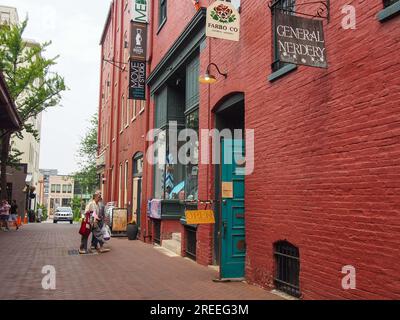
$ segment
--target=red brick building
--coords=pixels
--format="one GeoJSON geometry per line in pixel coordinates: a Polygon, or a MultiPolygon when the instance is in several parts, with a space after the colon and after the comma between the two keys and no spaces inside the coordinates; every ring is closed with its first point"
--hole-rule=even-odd
{"type": "MultiPolygon", "coordinates": [[[[367,2],[324,1],[330,19],[323,19],[328,69],[279,63],[274,48],[274,11],[263,1],[241,1],[240,16],[240,42],[205,37],[206,7],[214,1],[199,1],[200,10],[193,1],[159,1],[151,2],[149,16],[148,63],[148,102],[143,114],[120,133],[118,124],[122,114],[122,96],[127,84],[124,73],[107,64],[103,64],[102,87],[106,85],[105,74],[111,73],[111,99],[101,112],[100,130],[111,132],[106,139],[105,184],[106,200],[113,200],[122,197],[132,198],[132,182],[128,179],[127,188],[118,188],[124,176],[118,168],[128,160],[128,169],[136,152],[145,153],[148,147],[142,138],[147,129],[158,128],[165,130],[175,121],[179,130],[226,129],[254,130],[254,160],[249,154],[245,164],[254,161],[254,173],[241,177],[224,165],[178,165],[170,158],[162,167],[144,162],[141,235],[156,242],[181,241],[181,254],[190,256],[203,265],[220,265],[222,278],[244,278],[250,282],[268,288],[274,287],[303,299],[400,299],[400,269],[398,265],[400,237],[400,111],[400,30],[400,1],[371,0],[367,2]],[[212,201],[216,225],[187,226],[184,217],[184,211],[189,208],[205,209],[204,201],[212,201]],[[159,217],[147,218],[146,203],[152,199],[162,200],[159,217]],[[355,272],[355,289],[349,289],[342,285],[347,265],[355,272]],[[199,85],[198,78],[209,68],[218,81],[211,85],[199,85]],[[346,22],[352,13],[349,3],[355,9],[356,29],[346,29],[346,22]],[[233,195],[227,197],[223,188],[233,185],[233,195]],[[214,63],[227,77],[221,76],[210,63],[214,63]]],[[[125,1],[114,1],[102,40],[104,53],[108,35],[117,35],[110,50],[121,61],[124,55],[121,47],[129,20],[125,12],[119,32],[114,22],[116,10],[123,16],[125,1]]],[[[299,12],[315,15],[319,8],[293,0],[276,2],[290,11],[294,3],[299,12]]],[[[160,135],[158,140],[168,146],[169,135],[160,135]]],[[[203,149],[200,143],[198,158],[202,157],[203,149]]]]}

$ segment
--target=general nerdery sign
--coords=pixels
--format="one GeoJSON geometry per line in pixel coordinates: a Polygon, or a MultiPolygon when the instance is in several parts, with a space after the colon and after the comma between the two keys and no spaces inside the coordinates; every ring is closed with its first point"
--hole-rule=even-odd
{"type": "Polygon", "coordinates": [[[305,65],[315,67],[324,68],[328,67],[326,52],[325,41],[323,29],[323,22],[320,20],[314,20],[282,13],[277,9],[276,18],[275,31],[279,55],[279,60],[283,62],[305,65]]]}
{"type": "Polygon", "coordinates": [[[133,0],[133,21],[141,23],[146,23],[149,21],[148,16],[149,9],[148,0],[133,0]]]}

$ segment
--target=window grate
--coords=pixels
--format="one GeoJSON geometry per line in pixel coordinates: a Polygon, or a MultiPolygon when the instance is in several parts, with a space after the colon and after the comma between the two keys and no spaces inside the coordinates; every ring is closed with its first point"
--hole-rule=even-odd
{"type": "Polygon", "coordinates": [[[161,245],[161,221],[159,220],[153,220],[154,231],[154,235],[153,240],[154,238],[154,243],[161,245]]]}
{"type": "Polygon", "coordinates": [[[298,298],[301,296],[299,282],[300,264],[299,249],[286,241],[280,241],[275,244],[275,285],[277,289],[288,294],[298,298]]]}
{"type": "Polygon", "coordinates": [[[196,260],[196,254],[197,248],[196,250],[197,242],[197,231],[195,228],[189,227],[187,227],[185,228],[186,232],[186,250],[185,250],[187,257],[193,260],[196,260]]]}

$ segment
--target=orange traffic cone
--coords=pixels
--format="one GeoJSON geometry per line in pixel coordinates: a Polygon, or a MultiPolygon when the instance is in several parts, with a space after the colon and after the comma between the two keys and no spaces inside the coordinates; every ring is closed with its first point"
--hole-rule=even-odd
{"type": "Polygon", "coordinates": [[[24,224],[28,224],[28,220],[27,213],[25,213],[24,220],[24,224]]]}
{"type": "Polygon", "coordinates": [[[16,222],[18,227],[22,226],[21,225],[21,221],[22,223],[21,218],[22,217],[18,216],[17,221],[18,222],[16,222]]]}

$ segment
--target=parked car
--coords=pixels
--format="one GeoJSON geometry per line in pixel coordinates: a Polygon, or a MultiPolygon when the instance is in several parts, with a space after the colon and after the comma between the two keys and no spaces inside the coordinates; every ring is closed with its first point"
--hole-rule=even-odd
{"type": "Polygon", "coordinates": [[[60,221],[66,221],[71,223],[69,224],[73,224],[73,212],[71,207],[60,207],[56,209],[54,214],[53,223],[57,223],[60,221]]]}

